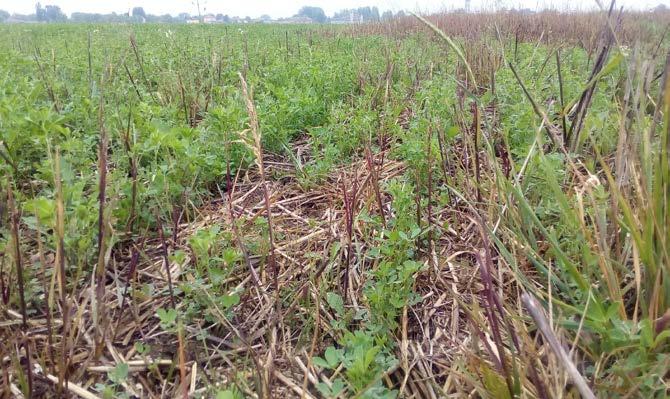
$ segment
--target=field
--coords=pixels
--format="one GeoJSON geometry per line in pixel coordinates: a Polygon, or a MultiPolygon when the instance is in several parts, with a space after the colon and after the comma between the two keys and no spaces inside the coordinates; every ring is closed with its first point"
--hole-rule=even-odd
{"type": "Polygon", "coordinates": [[[603,12],[583,14],[447,14],[352,26],[77,24],[0,25],[0,376],[0,397],[163,398],[305,398],[580,397],[663,398],[670,394],[670,69],[670,13],[603,12]]]}

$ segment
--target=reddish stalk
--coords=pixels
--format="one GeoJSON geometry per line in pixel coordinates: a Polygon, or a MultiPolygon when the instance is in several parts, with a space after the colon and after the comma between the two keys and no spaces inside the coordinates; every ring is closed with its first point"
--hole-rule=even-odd
{"type": "Polygon", "coordinates": [[[119,328],[125,308],[129,288],[133,281],[135,277],[136,271],[137,266],[139,262],[139,249],[134,245],[131,249],[131,257],[127,275],[126,285],[122,296],[122,300],[119,312],[117,316],[117,321],[112,338],[112,342],[116,341],[116,336],[119,330],[119,328]]]}
{"type": "MultiPolygon", "coordinates": [[[[557,72],[558,76],[559,88],[560,101],[561,109],[564,109],[565,106],[563,81],[561,64],[560,57],[560,50],[557,48],[555,58],[556,56],[557,72]]],[[[567,117],[563,111],[561,114],[561,119],[563,131],[563,144],[567,143],[568,138],[567,117]]]]}
{"type": "Polygon", "coordinates": [[[449,165],[447,148],[446,137],[446,133],[443,128],[438,126],[437,138],[438,140],[439,152],[441,160],[440,165],[444,176],[444,180],[447,184],[449,181],[449,165]]]}
{"type": "Polygon", "coordinates": [[[61,350],[58,371],[59,375],[57,389],[57,396],[62,397],[65,393],[64,388],[66,388],[68,383],[68,376],[69,360],[67,356],[68,350],[69,322],[70,322],[69,307],[67,297],[65,258],[64,229],[65,224],[63,192],[62,187],[60,164],[60,152],[57,147],[54,158],[54,180],[56,192],[56,264],[59,281],[60,296],[63,326],[61,350]]]}
{"type": "Polygon", "coordinates": [[[105,262],[106,246],[105,239],[106,235],[105,222],[106,185],[107,173],[107,159],[108,139],[106,129],[104,125],[104,97],[100,95],[99,118],[100,137],[98,153],[99,190],[98,197],[98,233],[97,237],[98,249],[98,261],[95,275],[96,293],[96,314],[97,316],[95,334],[95,357],[98,358],[101,354],[104,345],[105,325],[105,309],[104,304],[106,267],[105,262]]]}
{"type": "Polygon", "coordinates": [[[432,164],[433,163],[432,156],[431,146],[432,138],[432,128],[429,126],[426,147],[427,161],[428,165],[427,176],[427,210],[428,232],[428,240],[431,251],[434,244],[433,242],[433,238],[432,225],[433,227],[432,205],[431,203],[433,195],[432,196],[433,187],[432,164]]]}
{"type": "Polygon", "coordinates": [[[52,306],[51,297],[52,293],[49,286],[46,268],[47,263],[41,238],[42,234],[41,230],[41,226],[39,218],[36,218],[37,222],[37,243],[42,275],[43,276],[42,283],[43,292],[44,292],[47,304],[45,310],[47,334],[47,341],[48,347],[47,349],[50,362],[50,370],[51,374],[56,374],[54,369],[55,361],[53,339],[52,306]]]}
{"type": "Polygon", "coordinates": [[[182,80],[181,75],[178,75],[178,82],[179,86],[182,105],[185,116],[186,125],[192,127],[193,127],[193,120],[189,112],[186,102],[186,98],[185,89],[182,80]]]}
{"type": "Polygon", "coordinates": [[[480,171],[480,165],[479,144],[478,142],[481,128],[479,107],[477,103],[473,100],[472,105],[473,119],[473,124],[472,129],[474,133],[474,161],[475,177],[477,186],[476,188],[477,198],[477,202],[480,203],[482,202],[481,192],[480,171]]]}
{"type": "Polygon", "coordinates": [[[379,185],[379,174],[371,151],[369,145],[365,149],[365,156],[372,183],[376,198],[380,214],[382,221],[383,227],[386,228],[386,219],[384,210],[383,206],[383,202],[379,185]]]}
{"type": "Polygon", "coordinates": [[[148,89],[153,100],[156,102],[156,98],[155,97],[152,88],[151,90],[151,85],[146,75],[142,59],[139,53],[139,49],[134,34],[130,34],[130,43],[137,62],[140,69],[141,76],[144,81],[147,88],[148,89]]]}
{"type": "Polygon", "coordinates": [[[158,232],[159,234],[159,239],[161,243],[161,256],[163,257],[163,261],[165,269],[168,286],[168,290],[170,298],[170,301],[172,308],[176,309],[176,303],[174,295],[173,284],[172,282],[171,271],[169,267],[169,260],[168,245],[165,237],[162,222],[157,211],[155,214],[158,232]]]}
{"type": "Polygon", "coordinates": [[[355,214],[356,195],[358,191],[357,177],[354,177],[353,182],[353,186],[350,192],[347,191],[344,181],[344,177],[343,176],[341,184],[342,186],[343,200],[345,211],[345,226],[347,237],[347,251],[345,263],[344,284],[344,302],[347,303],[348,299],[350,272],[350,268],[353,252],[353,225],[355,214]]]}
{"type": "MultiPolygon", "coordinates": [[[[186,360],[185,348],[181,318],[177,312],[177,327],[178,349],[180,376],[181,381],[180,384],[183,390],[182,394],[184,399],[188,399],[188,388],[186,368],[185,364],[186,360]]],[[[162,224],[158,214],[156,211],[156,218],[158,226],[159,237],[161,244],[161,253],[166,272],[171,307],[176,310],[176,305],[170,268],[169,263],[169,259],[168,246],[165,237],[162,224]]]]}
{"type": "Polygon", "coordinates": [[[34,60],[37,65],[40,72],[41,77],[43,81],[49,97],[56,113],[60,113],[60,109],[52,86],[48,81],[44,67],[40,61],[41,57],[41,54],[38,48],[35,49],[34,60]]]}
{"type": "Polygon", "coordinates": [[[16,267],[20,307],[22,322],[22,343],[25,351],[26,359],[26,371],[28,387],[27,398],[32,397],[33,388],[32,367],[30,347],[28,343],[27,330],[28,330],[26,304],[25,300],[24,273],[21,254],[20,243],[20,233],[19,229],[20,217],[20,213],[16,205],[13,190],[10,182],[7,187],[8,193],[8,210],[11,214],[11,235],[13,243],[14,259],[16,267]]]}
{"type": "MultiPolygon", "coordinates": [[[[493,340],[496,346],[500,362],[499,366],[505,378],[510,393],[514,398],[514,387],[513,378],[518,378],[514,358],[512,358],[511,371],[505,359],[505,347],[502,341],[501,324],[504,324],[512,341],[513,347],[520,356],[521,348],[517,333],[505,314],[501,299],[496,292],[494,286],[494,281],[492,275],[494,268],[491,252],[491,245],[484,227],[484,223],[481,219],[473,220],[478,225],[482,239],[482,249],[475,254],[479,265],[480,276],[484,285],[484,294],[487,300],[487,304],[484,308],[487,318],[490,324],[493,340]]],[[[540,379],[533,365],[529,366],[530,379],[537,388],[539,397],[545,399],[549,397],[547,393],[546,388],[540,379]]],[[[492,351],[492,357],[496,357],[492,351]]]]}
{"type": "MultiPolygon", "coordinates": [[[[416,208],[416,219],[417,227],[421,228],[422,223],[421,198],[420,191],[422,183],[420,173],[418,170],[414,170],[415,183],[416,183],[414,199],[416,208]]],[[[417,239],[417,246],[421,247],[420,246],[420,240],[417,239]]]]}
{"type": "Polygon", "coordinates": [[[130,81],[140,101],[144,101],[141,94],[131,73],[127,66],[128,65],[124,62],[123,66],[130,81]]]}
{"type": "Polygon", "coordinates": [[[132,234],[134,223],[136,218],[137,186],[137,161],[132,153],[132,145],[130,136],[132,119],[132,109],[130,109],[128,113],[128,117],[126,129],[123,136],[124,146],[129,162],[130,173],[132,181],[131,192],[131,205],[129,217],[126,228],[127,234],[132,234]]]}
{"type": "MultiPolygon", "coordinates": [[[[2,144],[8,152],[6,155],[2,149],[0,149],[0,158],[2,158],[5,162],[11,166],[14,172],[14,177],[15,175],[17,179],[19,175],[19,172],[17,164],[12,160],[10,155],[9,150],[7,143],[3,142],[2,143],[2,144]]],[[[0,212],[0,215],[2,215],[2,212],[0,212]]]]}

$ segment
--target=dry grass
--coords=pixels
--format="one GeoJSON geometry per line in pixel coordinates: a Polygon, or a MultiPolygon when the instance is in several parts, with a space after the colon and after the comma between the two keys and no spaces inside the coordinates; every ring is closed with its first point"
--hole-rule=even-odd
{"type": "MultiPolygon", "coordinates": [[[[258,287],[244,267],[226,281],[244,293],[229,323],[235,328],[214,327],[203,319],[185,326],[187,384],[191,393],[200,391],[210,382],[241,382],[235,370],[254,370],[249,357],[265,359],[274,346],[268,340],[268,331],[276,329],[276,345],[269,383],[272,396],[302,397],[304,376],[311,393],[322,372],[312,362],[302,343],[314,338],[316,354],[337,339],[329,325],[336,316],[321,302],[320,309],[314,308],[326,287],[343,291],[342,259],[347,258],[348,240],[342,186],[352,187],[352,182],[358,182],[351,212],[358,214],[364,209],[373,214],[379,211],[379,202],[391,216],[390,197],[384,193],[377,195],[375,186],[403,173],[406,167],[400,162],[387,160],[381,165],[382,154],[372,154],[330,174],[323,185],[305,191],[297,181],[293,164],[275,155],[264,154],[266,174],[281,177],[267,181],[276,238],[279,295],[273,295],[275,289],[271,271],[261,268],[264,259],[252,256],[248,261],[259,277],[258,287]],[[312,324],[317,311],[320,316],[318,334],[313,337],[306,335],[317,327],[312,324]],[[276,313],[276,299],[282,302],[281,313],[276,313]]],[[[130,376],[123,389],[140,397],[175,396],[184,382],[173,373],[179,369],[178,359],[171,357],[176,353],[177,337],[161,329],[156,309],[170,307],[171,296],[160,294],[167,292],[169,280],[164,263],[163,244],[159,238],[147,241],[127,242],[117,246],[109,263],[103,299],[109,320],[101,357],[97,358],[93,338],[96,326],[90,304],[96,294],[91,283],[81,285],[67,295],[72,318],[66,330],[61,318],[51,318],[52,345],[59,349],[67,340],[67,389],[74,394],[85,391],[94,398],[92,387],[119,363],[130,364],[130,376]],[[138,340],[156,349],[151,358],[138,353],[134,344],[138,340]],[[153,285],[154,294],[148,296],[138,288],[146,284],[153,285]]],[[[433,211],[434,226],[450,226],[423,256],[427,269],[418,276],[415,289],[422,297],[421,304],[405,309],[398,338],[402,366],[385,377],[389,384],[401,386],[404,397],[440,397],[444,392],[461,391],[459,379],[455,377],[452,360],[471,350],[473,342],[469,331],[465,304],[475,303],[483,287],[478,275],[469,265],[476,255],[473,249],[481,246],[481,237],[469,207],[457,203],[452,207],[433,211]]],[[[196,232],[216,225],[233,235],[230,205],[245,241],[261,239],[253,227],[255,219],[265,216],[264,182],[259,173],[250,171],[236,177],[230,204],[226,195],[202,209],[196,221],[180,224],[175,242],[167,238],[168,252],[182,250],[189,255],[180,263],[169,262],[170,277],[175,287],[195,279],[188,238],[196,232]]],[[[353,257],[358,259],[348,275],[348,289],[351,309],[359,309],[367,269],[375,266],[363,260],[376,235],[364,221],[355,219],[352,226],[353,257]]],[[[39,357],[49,352],[47,319],[42,316],[28,318],[27,336],[34,354],[39,357]]],[[[35,372],[35,397],[52,395],[59,380],[49,369],[35,372]]],[[[21,321],[20,313],[9,312],[13,318],[0,324],[3,334],[10,334],[21,321]]],[[[17,393],[14,371],[10,371],[8,388],[17,393]]],[[[46,258],[46,268],[54,267],[55,257],[46,258]]],[[[30,262],[39,262],[39,254],[30,254],[30,262]]],[[[246,395],[255,396],[253,387],[247,387],[246,395]]],[[[3,363],[14,357],[4,351],[3,363]]],[[[297,142],[296,151],[308,144],[297,142]]],[[[187,304],[177,303],[178,310],[187,304]]],[[[298,153],[309,153],[307,147],[298,153]]]]}
{"type": "MultiPolygon", "coordinates": [[[[577,13],[550,11],[528,14],[510,11],[493,13],[446,13],[428,16],[427,18],[450,37],[461,38],[470,42],[487,37],[496,37],[498,29],[503,37],[513,42],[536,42],[551,45],[577,45],[591,51],[596,48],[605,17],[602,12],[577,13]]],[[[670,23],[670,11],[654,12],[636,12],[628,11],[619,15],[616,8],[613,13],[621,18],[620,35],[623,43],[632,44],[638,41],[644,41],[653,36],[651,29],[653,25],[664,27],[670,23]]],[[[409,16],[382,23],[352,26],[350,32],[354,34],[383,34],[391,36],[405,36],[422,31],[423,27],[413,17],[409,16]]]]}

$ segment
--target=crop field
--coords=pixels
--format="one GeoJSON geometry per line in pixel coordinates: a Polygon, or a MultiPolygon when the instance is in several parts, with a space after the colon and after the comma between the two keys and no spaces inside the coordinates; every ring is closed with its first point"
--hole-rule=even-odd
{"type": "Polygon", "coordinates": [[[606,10],[590,13],[507,13],[410,16],[380,23],[355,25],[0,24],[0,397],[163,398],[665,398],[670,392],[670,12],[637,13],[606,10]]]}

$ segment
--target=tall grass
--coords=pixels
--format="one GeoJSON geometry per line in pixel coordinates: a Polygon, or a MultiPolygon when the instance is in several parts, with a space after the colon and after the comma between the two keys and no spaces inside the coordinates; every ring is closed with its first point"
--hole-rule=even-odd
{"type": "MultiPolygon", "coordinates": [[[[553,397],[565,389],[551,374],[566,374],[578,388],[583,397],[593,397],[589,385],[599,391],[610,391],[627,397],[645,394],[660,395],[666,388],[653,382],[654,376],[663,380],[669,362],[664,355],[670,344],[668,326],[669,293],[668,210],[670,195],[668,149],[668,126],[670,111],[669,59],[662,64],[663,81],[655,95],[650,83],[659,60],[646,60],[644,48],[639,47],[623,58],[620,48],[612,58],[602,51],[581,96],[580,116],[567,120],[564,113],[551,118],[528,92],[512,62],[509,66],[540,120],[535,140],[524,159],[533,161],[547,183],[549,202],[558,208],[550,220],[536,216],[537,198],[524,181],[523,169],[512,179],[505,178],[506,173],[498,162],[488,162],[487,185],[501,202],[489,204],[479,212],[487,216],[484,222],[500,256],[497,268],[506,267],[525,297],[524,303],[545,337],[536,336],[534,323],[515,323],[519,329],[507,331],[508,348],[501,341],[501,326],[489,309],[497,307],[503,321],[508,314],[522,316],[521,308],[512,297],[504,300],[506,311],[491,298],[497,298],[491,281],[484,285],[488,298],[486,322],[475,323],[477,329],[491,332],[498,351],[489,350],[489,356],[507,382],[509,396],[518,396],[519,370],[505,365],[508,349],[513,363],[530,376],[539,365],[544,383],[531,377],[534,395],[544,396],[542,385],[550,385],[553,397]],[[573,139],[569,149],[564,147],[559,132],[578,132],[589,107],[588,99],[596,88],[598,76],[613,70],[623,59],[624,92],[616,104],[619,131],[610,132],[618,137],[617,146],[612,154],[588,137],[580,141],[590,145],[578,152],[573,139]],[[528,343],[530,339],[553,349],[553,356],[546,352],[538,360],[516,340],[528,343]],[[532,298],[539,298],[551,317],[548,323],[532,298]],[[564,337],[569,349],[569,356],[555,337],[564,337]],[[558,153],[566,168],[558,168],[554,160],[558,153]],[[556,146],[546,147],[547,138],[556,146]],[[648,113],[651,103],[654,112],[648,113]]],[[[459,50],[453,40],[428,21],[419,18],[446,41],[449,47],[459,50]]],[[[555,94],[563,101],[563,78],[559,75],[560,93],[555,94]]],[[[490,379],[483,382],[489,391],[494,388],[490,379]]],[[[479,309],[470,309],[474,321],[479,309]]],[[[495,159],[489,142],[489,159],[495,159]]],[[[560,75],[560,59],[557,54],[557,68],[560,75]]],[[[572,110],[574,103],[563,108],[572,110]]],[[[602,30],[610,32],[606,23],[602,30]]],[[[490,260],[479,263],[489,266],[490,260]]]]}
{"type": "MultiPolygon", "coordinates": [[[[585,12],[555,11],[544,11],[535,13],[511,10],[507,11],[472,13],[439,13],[425,18],[453,39],[463,39],[470,43],[487,36],[495,36],[497,28],[510,43],[536,42],[553,46],[576,45],[584,48],[590,53],[596,49],[605,17],[601,11],[585,12]]],[[[659,30],[663,30],[670,19],[670,12],[661,10],[655,12],[626,10],[621,16],[619,35],[622,44],[632,44],[638,41],[652,41],[658,39],[659,30]]],[[[421,27],[414,18],[408,16],[374,24],[351,27],[352,32],[360,34],[383,34],[404,37],[420,31],[421,27]]]]}

